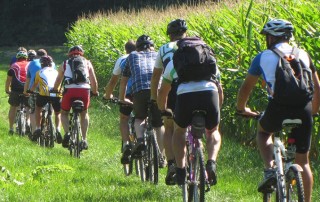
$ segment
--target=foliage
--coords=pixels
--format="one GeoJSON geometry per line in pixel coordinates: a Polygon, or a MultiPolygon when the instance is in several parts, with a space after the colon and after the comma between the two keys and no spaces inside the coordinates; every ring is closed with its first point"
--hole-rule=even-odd
{"type": "MultiPolygon", "coordinates": [[[[222,110],[221,132],[234,136],[239,140],[250,143],[254,136],[256,122],[244,120],[234,116],[234,111],[237,92],[244,78],[254,56],[266,48],[263,36],[259,34],[263,24],[270,18],[281,18],[290,20],[295,26],[295,43],[307,50],[314,59],[320,58],[320,53],[319,4],[315,1],[271,1],[255,1],[251,0],[235,4],[226,2],[218,5],[210,2],[206,4],[193,7],[174,7],[161,12],[152,9],[128,13],[124,12],[94,15],[77,21],[66,35],[68,40],[66,45],[77,44],[82,44],[87,51],[86,55],[93,61],[100,78],[99,82],[104,85],[111,74],[113,65],[115,61],[123,51],[123,45],[129,39],[135,39],[142,34],[149,34],[158,48],[166,41],[165,31],[167,22],[175,18],[186,18],[188,25],[188,35],[199,35],[210,45],[214,48],[222,74],[222,82],[224,87],[225,101],[222,110]],[[157,18],[150,17],[156,14],[157,18]]],[[[267,102],[267,96],[260,82],[253,93],[248,105],[255,110],[263,110],[267,102]]],[[[319,133],[318,124],[314,124],[315,134],[319,133]]],[[[319,135],[314,135],[319,144],[319,135]]],[[[315,61],[318,66],[320,61],[315,61]]]]}

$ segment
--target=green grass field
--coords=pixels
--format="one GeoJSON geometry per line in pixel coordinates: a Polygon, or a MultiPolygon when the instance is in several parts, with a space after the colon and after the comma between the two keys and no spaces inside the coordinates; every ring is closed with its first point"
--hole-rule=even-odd
{"type": "MultiPolygon", "coordinates": [[[[83,152],[80,159],[71,158],[67,150],[58,145],[53,148],[41,148],[24,137],[14,136],[8,136],[8,126],[7,113],[8,109],[7,96],[4,92],[4,85],[9,61],[16,48],[0,48],[0,84],[2,91],[0,91],[0,164],[2,171],[0,175],[0,201],[181,201],[181,190],[176,186],[166,186],[164,182],[166,169],[160,170],[159,185],[153,185],[147,182],[142,183],[138,177],[134,175],[128,177],[124,176],[120,159],[120,138],[118,130],[118,108],[114,105],[107,106],[102,103],[101,98],[93,98],[91,107],[89,111],[91,120],[88,139],[89,143],[89,150],[83,152]]],[[[261,201],[261,197],[257,190],[257,186],[262,177],[262,164],[257,149],[242,145],[230,139],[225,133],[218,161],[218,183],[206,196],[208,201],[238,202],[243,201],[251,202],[256,201],[261,201]]],[[[66,47],[46,47],[49,54],[53,56],[57,64],[61,63],[65,57],[66,47]]],[[[312,167],[316,172],[315,180],[314,201],[320,200],[319,183],[319,162],[312,167]]]]}

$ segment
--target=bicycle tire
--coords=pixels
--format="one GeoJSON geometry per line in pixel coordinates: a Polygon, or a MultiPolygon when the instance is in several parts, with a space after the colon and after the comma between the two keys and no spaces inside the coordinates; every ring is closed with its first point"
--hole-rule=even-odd
{"type": "Polygon", "coordinates": [[[286,188],[288,200],[286,201],[291,202],[302,202],[305,200],[304,193],[303,183],[301,173],[296,167],[290,167],[287,173],[286,174],[286,188]]]}
{"type": "Polygon", "coordinates": [[[22,135],[22,115],[21,111],[17,112],[18,113],[17,117],[18,115],[17,122],[17,131],[18,135],[22,135]]]}
{"type": "Polygon", "coordinates": [[[124,173],[127,177],[128,176],[132,174],[133,166],[133,162],[131,159],[130,162],[127,164],[123,164],[124,173]]]}
{"type": "Polygon", "coordinates": [[[148,134],[147,149],[147,154],[148,168],[147,173],[148,171],[148,177],[149,181],[155,184],[159,183],[158,182],[158,177],[159,161],[159,157],[156,140],[154,135],[151,131],[149,135],[148,134]]]}
{"type": "Polygon", "coordinates": [[[78,116],[76,120],[75,118],[74,131],[73,129],[74,137],[74,157],[79,158],[80,158],[80,154],[82,147],[81,149],[80,136],[80,129],[79,118],[78,116]]]}
{"type": "Polygon", "coordinates": [[[23,109],[20,113],[20,130],[19,132],[20,136],[24,136],[26,133],[26,115],[23,109]]]}
{"type": "Polygon", "coordinates": [[[142,158],[138,158],[137,160],[139,165],[139,175],[142,182],[145,182],[146,180],[146,169],[145,164],[143,156],[142,158]]]}
{"type": "Polygon", "coordinates": [[[47,118],[48,123],[46,124],[48,124],[47,127],[48,127],[47,130],[48,130],[49,142],[48,146],[52,148],[53,146],[54,148],[54,140],[55,142],[54,133],[54,127],[52,121],[52,117],[48,115],[47,118]]]}
{"type": "Polygon", "coordinates": [[[204,158],[203,153],[201,148],[197,148],[194,154],[194,159],[190,166],[190,171],[191,175],[194,175],[194,181],[192,178],[188,187],[188,201],[190,201],[199,202],[197,201],[204,202],[205,200],[205,173],[204,158]]]}

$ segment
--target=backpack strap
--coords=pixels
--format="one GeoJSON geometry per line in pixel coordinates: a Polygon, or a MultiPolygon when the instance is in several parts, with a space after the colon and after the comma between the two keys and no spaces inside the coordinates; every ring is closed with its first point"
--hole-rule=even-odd
{"type": "Polygon", "coordinates": [[[285,59],[285,54],[277,48],[276,47],[272,47],[270,50],[272,51],[280,57],[285,59]]]}

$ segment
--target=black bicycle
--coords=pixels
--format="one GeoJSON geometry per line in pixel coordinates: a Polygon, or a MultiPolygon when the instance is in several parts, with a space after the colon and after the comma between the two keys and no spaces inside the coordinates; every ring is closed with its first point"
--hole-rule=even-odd
{"type": "Polygon", "coordinates": [[[76,158],[80,158],[80,154],[83,149],[82,140],[82,136],[80,120],[80,114],[83,110],[84,109],[84,105],[83,101],[79,100],[76,100],[72,102],[72,112],[70,113],[69,124],[70,138],[69,142],[69,146],[68,148],[70,152],[70,155],[75,157],[76,158]]]}

